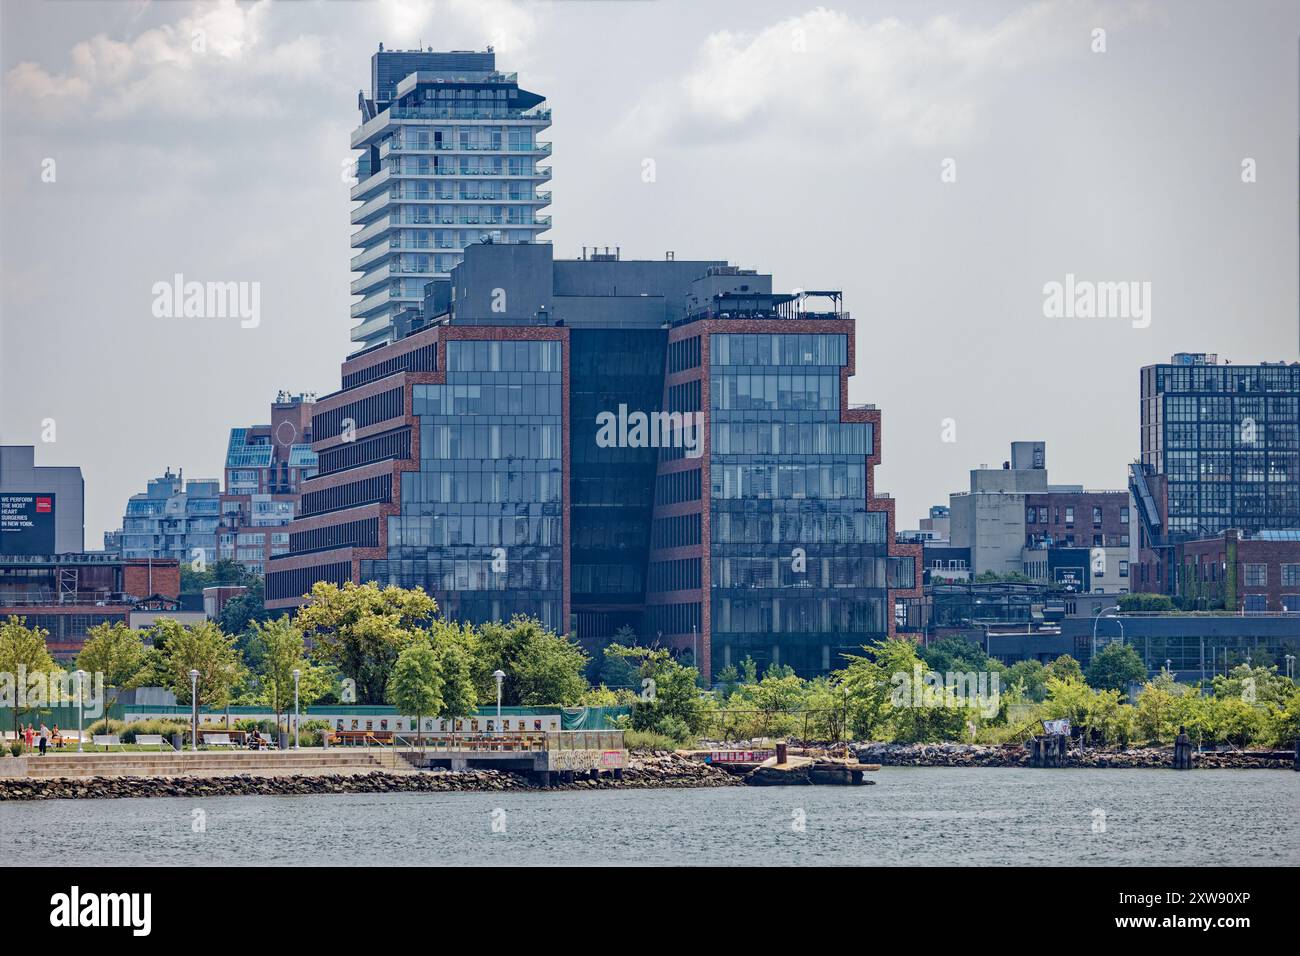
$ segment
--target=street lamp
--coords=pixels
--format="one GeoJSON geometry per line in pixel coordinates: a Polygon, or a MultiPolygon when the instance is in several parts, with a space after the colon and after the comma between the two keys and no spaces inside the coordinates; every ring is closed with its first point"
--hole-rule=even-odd
{"type": "Polygon", "coordinates": [[[199,674],[198,669],[190,669],[189,674],[191,679],[192,691],[191,695],[192,705],[192,735],[191,748],[192,752],[197,752],[197,681],[199,674]]]}
{"type": "Polygon", "coordinates": [[[78,669],[75,673],[77,681],[78,711],[78,753],[83,753],[83,727],[84,705],[84,697],[83,684],[86,673],[84,670],[78,669]]]}
{"type": "Polygon", "coordinates": [[[301,671],[295,668],[292,673],[294,678],[295,692],[294,719],[294,750],[299,749],[299,686],[301,671]]]}
{"type": "MultiPolygon", "coordinates": [[[[1120,611],[1119,605],[1115,605],[1098,610],[1094,617],[1094,623],[1092,636],[1091,653],[1092,658],[1096,658],[1096,648],[1097,628],[1099,621],[1103,615],[1110,611],[1120,611]]],[[[1124,635],[1122,621],[1120,622],[1121,641],[1124,635]]]]}
{"type": "Polygon", "coordinates": [[[498,728],[500,725],[502,703],[503,681],[506,675],[502,670],[498,669],[494,671],[492,676],[496,679],[497,689],[497,714],[498,728]]]}
{"type": "Polygon", "coordinates": [[[1294,664],[1296,660],[1295,655],[1287,654],[1284,659],[1286,664],[1286,670],[1288,678],[1294,679],[1294,664]]]}

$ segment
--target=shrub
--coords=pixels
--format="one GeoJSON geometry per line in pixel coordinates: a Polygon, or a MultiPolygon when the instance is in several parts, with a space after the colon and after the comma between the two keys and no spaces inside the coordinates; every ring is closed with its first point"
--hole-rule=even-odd
{"type": "Polygon", "coordinates": [[[15,741],[10,743],[8,748],[10,753],[13,757],[18,757],[22,755],[23,749],[23,743],[19,741],[15,741]]]}
{"type": "Polygon", "coordinates": [[[1170,596],[1161,594],[1140,592],[1121,595],[1116,602],[1122,612],[1174,611],[1174,603],[1170,596]]]}
{"type": "Polygon", "coordinates": [[[316,747],[321,746],[324,733],[330,730],[330,722],[323,720],[308,720],[301,723],[299,729],[299,741],[301,747],[316,747]]]}
{"type": "Polygon", "coordinates": [[[674,750],[682,745],[671,736],[651,731],[635,730],[628,729],[625,733],[625,747],[630,750],[674,750]]]}
{"type": "Polygon", "coordinates": [[[86,730],[87,736],[94,735],[121,734],[127,725],[122,720],[114,720],[107,718],[102,718],[90,725],[86,730]]]}
{"type": "Polygon", "coordinates": [[[120,738],[125,743],[135,743],[138,734],[160,734],[169,742],[173,734],[188,735],[189,727],[187,722],[171,719],[154,719],[152,720],[136,721],[125,725],[118,731],[120,738]]]}

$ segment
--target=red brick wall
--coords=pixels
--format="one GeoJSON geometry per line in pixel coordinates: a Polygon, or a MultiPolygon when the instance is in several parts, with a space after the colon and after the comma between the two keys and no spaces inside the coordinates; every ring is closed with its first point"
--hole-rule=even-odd
{"type": "Polygon", "coordinates": [[[156,594],[169,598],[176,599],[180,592],[180,577],[179,562],[174,559],[159,559],[147,560],[129,559],[123,569],[123,585],[125,593],[140,598],[146,598],[156,594]]]}

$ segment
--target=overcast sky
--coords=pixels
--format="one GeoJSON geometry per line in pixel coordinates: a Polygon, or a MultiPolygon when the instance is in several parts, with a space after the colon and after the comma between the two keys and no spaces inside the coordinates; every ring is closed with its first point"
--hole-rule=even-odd
{"type": "Polygon", "coordinates": [[[968,469],[1005,460],[1011,440],[1045,439],[1052,482],[1119,488],[1138,449],[1138,368],[1181,351],[1211,351],[1238,362],[1297,359],[1297,73],[1298,3],[848,3],[826,6],[757,0],[526,3],[497,0],[218,3],[0,0],[0,375],[0,441],[37,445],[37,464],[81,465],[86,482],[86,546],[120,525],[126,499],[169,465],[192,477],[220,477],[229,427],[265,422],[277,389],[335,391],[349,343],[349,189],[340,176],[373,50],[387,48],[498,49],[498,64],[553,107],[553,240],[558,256],[577,256],[582,245],[621,245],[625,257],[720,258],[773,274],[776,288],[842,288],[859,333],[851,400],[882,406],[884,447],[877,486],[898,498],[901,529],[966,485],[968,469]],[[152,286],[179,273],[191,280],[261,282],[261,322],[154,318],[152,286]],[[1084,280],[1151,282],[1150,327],[1121,318],[1045,318],[1043,286],[1072,274],[1084,280]],[[42,444],[42,420],[54,419],[56,441],[42,444]],[[955,419],[957,441],[942,442],[945,419],[955,419]],[[643,159],[654,159],[655,182],[643,182],[643,159]],[[943,182],[944,160],[955,160],[956,182],[943,182]],[[1241,181],[1249,157],[1257,181],[1241,181]]]}

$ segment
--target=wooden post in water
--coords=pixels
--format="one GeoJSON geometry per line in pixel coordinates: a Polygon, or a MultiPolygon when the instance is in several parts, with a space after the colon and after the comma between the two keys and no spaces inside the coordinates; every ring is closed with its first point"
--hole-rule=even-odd
{"type": "Polygon", "coordinates": [[[1052,755],[1055,749],[1054,744],[1049,748],[1049,737],[1041,735],[1035,735],[1030,742],[1031,767],[1042,768],[1053,766],[1052,755]]]}
{"type": "Polygon", "coordinates": [[[1174,769],[1181,770],[1192,770],[1192,749],[1190,739],[1186,733],[1184,727],[1180,727],[1178,736],[1176,738],[1174,748],[1174,769]]]}

